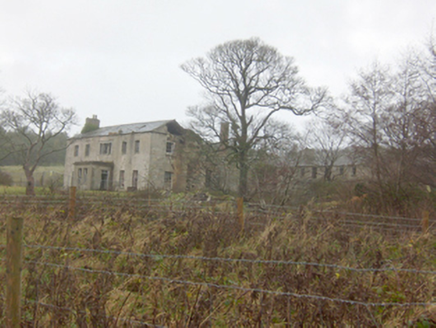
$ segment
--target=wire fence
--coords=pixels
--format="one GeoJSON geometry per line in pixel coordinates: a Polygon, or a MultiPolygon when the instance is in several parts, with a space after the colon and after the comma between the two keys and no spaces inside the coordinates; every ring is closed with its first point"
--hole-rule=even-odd
{"type": "MultiPolygon", "coordinates": [[[[82,254],[101,254],[131,257],[160,261],[164,259],[235,264],[248,264],[254,266],[294,266],[299,270],[303,267],[312,267],[343,275],[343,271],[349,273],[377,275],[379,273],[388,273],[408,275],[427,275],[429,280],[433,281],[436,271],[409,267],[395,266],[388,262],[381,263],[377,266],[355,267],[329,263],[302,261],[198,256],[179,254],[164,254],[129,252],[112,249],[107,249],[31,244],[23,244],[29,251],[24,262],[27,270],[33,270],[33,266],[100,276],[106,276],[159,282],[172,285],[244,293],[255,295],[265,295],[311,301],[320,301],[367,308],[402,308],[434,306],[436,303],[432,297],[422,301],[411,298],[407,301],[396,300],[378,302],[377,299],[365,297],[358,298],[334,297],[315,293],[291,292],[278,282],[271,289],[251,285],[249,280],[241,280],[239,284],[231,283],[225,284],[217,277],[209,276],[208,278],[191,276],[182,278],[153,274],[146,274],[113,270],[106,268],[92,268],[87,265],[71,265],[71,255],[65,255],[65,263],[58,263],[41,254],[46,250],[59,253],[74,252],[82,254]],[[30,250],[42,252],[31,252],[30,250]]],[[[325,211],[288,207],[256,207],[260,204],[244,204],[249,210],[245,211],[246,220],[245,224],[265,227],[275,221],[297,220],[302,224],[312,223],[316,225],[321,222],[355,228],[384,229],[390,231],[423,231],[422,219],[392,216],[379,216],[371,214],[350,213],[330,210],[325,211]]],[[[95,199],[77,199],[77,216],[94,206],[104,211],[111,209],[122,211],[126,209],[144,210],[147,215],[142,219],[149,220],[159,219],[159,213],[174,214],[203,212],[212,215],[225,214],[231,216],[237,214],[235,208],[230,206],[227,211],[217,210],[217,204],[207,204],[187,202],[178,203],[167,202],[160,200],[126,200],[122,198],[113,200],[95,199]]],[[[58,197],[52,200],[43,197],[32,199],[14,196],[0,198],[0,204],[4,206],[17,206],[27,210],[33,206],[45,208],[49,206],[59,207],[67,216],[70,198],[66,197],[58,197]]],[[[89,314],[76,308],[45,302],[43,298],[25,299],[25,303],[57,311],[69,312],[73,316],[85,316],[89,314]]],[[[120,322],[133,326],[164,327],[134,317],[97,314],[101,318],[110,321],[113,326],[120,322]]],[[[0,253],[4,252],[6,245],[0,245],[0,253]]],[[[429,227],[433,228],[434,222],[429,219],[429,227]]],[[[52,258],[61,259],[60,255],[52,258]]],[[[94,259],[88,263],[96,263],[94,259]]]]}
{"type": "MultiPolygon", "coordinates": [[[[430,218],[424,226],[423,217],[406,217],[347,212],[329,209],[323,210],[291,206],[280,206],[255,203],[245,203],[243,208],[246,224],[260,226],[268,223],[270,219],[279,220],[293,220],[304,219],[308,221],[320,221],[324,220],[353,229],[367,227],[387,231],[409,231],[432,230],[436,227],[436,219],[430,218]]],[[[207,212],[216,215],[225,215],[237,213],[236,205],[229,201],[220,202],[216,201],[157,199],[126,197],[106,197],[82,196],[74,199],[74,212],[76,216],[84,216],[92,210],[109,211],[135,211],[143,214],[145,218],[152,220],[158,219],[161,214],[186,215],[195,212],[207,212]]],[[[71,199],[66,195],[27,197],[28,196],[4,195],[0,198],[0,205],[24,209],[32,206],[37,210],[45,210],[49,207],[62,207],[66,214],[71,206],[71,199]]]]}
{"type": "Polygon", "coordinates": [[[65,265],[45,262],[25,261],[25,263],[29,263],[37,265],[41,265],[84,272],[88,273],[120,276],[132,278],[138,278],[150,280],[155,280],[170,283],[188,285],[200,287],[210,287],[220,289],[228,289],[254,293],[269,294],[277,296],[288,296],[296,298],[321,300],[348,304],[353,305],[359,305],[377,307],[383,307],[394,306],[399,307],[422,306],[429,306],[436,305],[436,303],[418,302],[409,302],[405,303],[391,302],[382,302],[378,303],[370,302],[366,302],[329,297],[317,295],[301,294],[290,292],[285,292],[246,287],[234,285],[222,285],[206,282],[196,282],[170,278],[155,276],[149,276],[138,274],[133,274],[103,270],[96,270],[85,268],[81,268],[65,265]]]}
{"type": "Polygon", "coordinates": [[[108,254],[117,255],[123,255],[135,257],[158,259],[187,259],[199,261],[209,261],[233,263],[265,264],[270,265],[290,265],[305,266],[322,267],[347,271],[364,273],[365,272],[386,272],[390,271],[411,273],[418,274],[427,274],[436,275],[436,271],[399,268],[392,266],[381,268],[356,268],[334,264],[298,261],[272,260],[255,259],[237,258],[239,259],[232,258],[210,257],[182,255],[160,254],[149,254],[111,250],[78,248],[74,247],[60,247],[44,245],[24,245],[25,247],[35,249],[43,249],[65,251],[70,251],[88,253],[108,254]]]}
{"type": "MultiPolygon", "coordinates": [[[[236,290],[245,292],[269,294],[277,296],[287,296],[302,299],[310,299],[327,301],[355,305],[375,307],[387,307],[434,306],[436,302],[407,302],[403,303],[395,302],[368,302],[329,297],[320,295],[302,294],[274,290],[270,290],[233,285],[224,285],[208,282],[189,281],[164,277],[128,273],[104,270],[99,270],[81,267],[76,267],[64,264],[26,260],[25,259],[24,263],[82,272],[87,273],[100,274],[160,281],[168,283],[231,290],[236,290]]],[[[296,261],[262,260],[219,258],[214,258],[180,255],[154,254],[146,254],[103,250],[62,247],[45,246],[41,245],[25,245],[26,247],[31,248],[62,250],[123,255],[143,257],[149,257],[157,259],[169,258],[172,259],[188,259],[204,261],[213,261],[258,264],[292,265],[321,267],[363,273],[389,272],[387,271],[432,275],[436,275],[436,271],[428,270],[407,269],[391,267],[379,268],[355,268],[341,265],[296,261]]],[[[68,308],[64,308],[37,302],[44,306],[75,312],[75,310],[68,308]]],[[[136,321],[143,324],[147,323],[136,321]]]]}

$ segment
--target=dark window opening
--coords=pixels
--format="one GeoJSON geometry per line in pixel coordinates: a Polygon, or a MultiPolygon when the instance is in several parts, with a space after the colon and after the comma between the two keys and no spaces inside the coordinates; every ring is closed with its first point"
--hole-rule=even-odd
{"type": "Polygon", "coordinates": [[[312,167],[312,177],[313,179],[317,178],[317,167],[312,167]]]}
{"type": "Polygon", "coordinates": [[[136,189],[138,185],[138,171],[136,170],[134,170],[132,174],[132,187],[136,189]]]}
{"type": "Polygon", "coordinates": [[[124,182],[125,176],[125,172],[124,170],[120,170],[119,179],[119,187],[122,189],[124,189],[124,182]]]}
{"type": "Polygon", "coordinates": [[[165,172],[164,176],[164,180],[165,188],[170,189],[172,188],[172,174],[174,173],[170,172],[165,172]]]}
{"type": "Polygon", "coordinates": [[[174,150],[174,143],[170,142],[167,142],[166,145],[166,153],[168,154],[172,154],[174,150]]]}
{"type": "Polygon", "coordinates": [[[111,143],[101,143],[100,146],[100,154],[111,154],[111,143]]]}

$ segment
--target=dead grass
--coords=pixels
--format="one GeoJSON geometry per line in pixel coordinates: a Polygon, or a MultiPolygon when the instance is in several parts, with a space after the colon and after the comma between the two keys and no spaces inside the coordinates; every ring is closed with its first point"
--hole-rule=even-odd
{"type": "MultiPolygon", "coordinates": [[[[60,264],[62,268],[26,263],[23,273],[23,318],[25,326],[111,327],[136,326],[133,320],[169,327],[301,327],[324,326],[334,327],[361,326],[369,327],[417,325],[434,320],[434,307],[363,306],[312,298],[301,298],[263,293],[252,290],[258,289],[325,297],[370,303],[386,303],[433,302],[435,290],[435,275],[393,271],[371,272],[359,272],[322,266],[252,263],[136,256],[75,251],[25,248],[25,259],[29,261],[60,264]],[[111,275],[67,269],[67,265],[88,270],[120,272],[131,276],[111,275]],[[157,276],[174,280],[210,284],[196,285],[160,280],[157,276]],[[213,284],[221,286],[240,286],[250,290],[215,288],[213,284]],[[32,300],[55,305],[51,308],[27,302],[32,300]]],[[[234,215],[189,209],[181,213],[163,213],[155,208],[136,210],[132,207],[108,209],[100,205],[95,205],[72,221],[66,218],[67,209],[63,206],[53,206],[49,209],[37,208],[5,208],[0,215],[0,244],[5,244],[5,218],[9,215],[22,215],[25,219],[25,243],[31,245],[45,245],[149,254],[184,255],[238,259],[292,261],[334,264],[356,268],[370,268],[375,269],[392,267],[436,271],[435,249],[436,239],[432,234],[425,234],[380,232],[364,228],[352,231],[344,227],[333,217],[322,222],[310,220],[310,210],[304,217],[284,220],[269,216],[247,219],[247,227],[242,235],[234,215]]],[[[5,272],[3,267],[0,272],[0,285],[4,291],[5,272]]],[[[0,297],[0,310],[4,311],[4,300],[0,297]]]]}

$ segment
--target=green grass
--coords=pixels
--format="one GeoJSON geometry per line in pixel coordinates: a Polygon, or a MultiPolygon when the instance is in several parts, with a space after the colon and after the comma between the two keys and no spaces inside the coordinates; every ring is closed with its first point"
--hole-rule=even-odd
{"type": "MultiPolygon", "coordinates": [[[[64,171],[64,166],[41,166],[36,168],[34,175],[35,180],[38,185],[42,179],[46,180],[51,177],[63,175],[64,171]]],[[[22,166],[0,166],[0,170],[12,176],[13,182],[15,186],[24,186],[26,183],[26,178],[22,166]]]]}
{"type": "MultiPolygon", "coordinates": [[[[23,186],[0,186],[0,195],[25,195],[26,188],[23,186]]],[[[47,188],[40,187],[36,187],[35,190],[36,195],[43,195],[47,194],[47,188]]]]}

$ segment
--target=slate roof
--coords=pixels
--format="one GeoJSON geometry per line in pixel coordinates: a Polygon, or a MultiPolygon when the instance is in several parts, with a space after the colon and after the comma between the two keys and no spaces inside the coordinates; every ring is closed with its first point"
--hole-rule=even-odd
{"type": "Polygon", "coordinates": [[[104,127],[82,134],[75,135],[73,138],[95,137],[100,136],[106,136],[112,134],[116,134],[123,135],[121,134],[140,133],[151,132],[171,122],[176,122],[173,120],[166,120],[162,121],[146,122],[139,123],[135,123],[118,125],[112,126],[104,127]]]}

